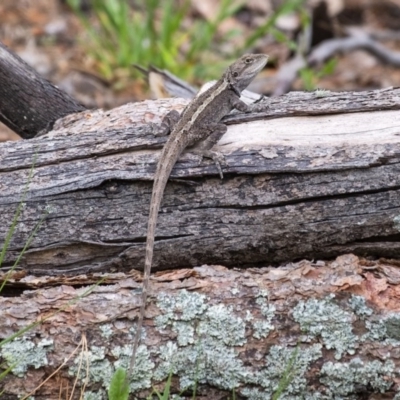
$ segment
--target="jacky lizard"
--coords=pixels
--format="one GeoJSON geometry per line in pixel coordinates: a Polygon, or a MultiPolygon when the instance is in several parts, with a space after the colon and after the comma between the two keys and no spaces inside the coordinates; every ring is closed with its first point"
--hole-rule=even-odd
{"type": "Polygon", "coordinates": [[[190,152],[211,158],[215,161],[222,179],[222,172],[220,164],[224,161],[222,156],[210,150],[228,129],[220,120],[234,109],[244,112],[255,112],[259,110],[259,105],[248,105],[240,100],[240,94],[251,82],[267,63],[268,56],[261,54],[249,54],[243,56],[229,66],[220,79],[205,91],[198,94],[184,110],[181,115],[176,111],[169,112],[164,120],[168,120],[171,127],[171,133],[163,149],[159,159],[154,179],[148,224],[145,262],[141,306],[127,379],[129,380],[135,362],[137,350],[140,340],[147,298],[153,254],[155,233],[157,218],[165,187],[175,163],[187,147],[190,152]]]}

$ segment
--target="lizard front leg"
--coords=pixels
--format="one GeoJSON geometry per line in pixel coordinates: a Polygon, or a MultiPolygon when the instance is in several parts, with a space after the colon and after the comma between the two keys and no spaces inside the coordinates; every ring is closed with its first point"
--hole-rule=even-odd
{"type": "Polygon", "coordinates": [[[176,110],[171,110],[163,117],[162,121],[155,134],[155,136],[159,137],[166,136],[171,132],[176,124],[179,120],[181,116],[181,114],[176,110]]]}
{"type": "Polygon", "coordinates": [[[245,113],[256,112],[264,111],[268,108],[269,104],[264,101],[263,100],[260,104],[259,101],[249,105],[245,103],[237,97],[235,97],[231,102],[232,106],[236,109],[240,111],[245,113]]]}
{"type": "Polygon", "coordinates": [[[210,124],[203,128],[198,128],[201,130],[211,132],[205,139],[200,141],[194,146],[188,149],[192,153],[204,157],[213,159],[215,163],[219,173],[222,180],[223,178],[223,174],[221,165],[227,165],[226,161],[224,157],[221,153],[210,150],[220,139],[227,131],[227,126],[221,123],[213,123],[215,124],[210,124]]]}

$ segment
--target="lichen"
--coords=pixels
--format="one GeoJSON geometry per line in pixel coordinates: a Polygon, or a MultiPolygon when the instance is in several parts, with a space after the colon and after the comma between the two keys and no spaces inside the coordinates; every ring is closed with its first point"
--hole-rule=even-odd
{"type": "Polygon", "coordinates": [[[350,306],[354,312],[359,318],[364,319],[367,317],[371,316],[373,314],[373,310],[366,305],[365,298],[361,296],[352,295],[348,302],[350,306]]]}
{"type": "Polygon", "coordinates": [[[102,336],[107,339],[110,339],[112,336],[114,332],[113,333],[112,325],[110,324],[102,324],[104,325],[100,325],[99,327],[102,333],[102,336]]]}
{"type": "Polygon", "coordinates": [[[358,339],[352,332],[352,314],[344,310],[333,302],[334,295],[331,295],[324,299],[311,299],[299,302],[293,310],[293,316],[296,322],[300,324],[302,331],[315,338],[320,336],[327,349],[335,349],[335,358],[340,359],[344,353],[354,354],[358,339]]]}
{"type": "Polygon", "coordinates": [[[181,290],[177,295],[173,296],[163,293],[158,296],[157,301],[158,306],[164,313],[163,315],[156,318],[156,323],[160,328],[165,327],[172,321],[176,320],[185,321],[191,321],[203,314],[208,307],[205,302],[206,298],[205,295],[195,293],[191,293],[185,290],[181,290]]]}
{"type": "Polygon", "coordinates": [[[273,317],[275,316],[276,308],[273,304],[267,302],[264,297],[258,297],[255,302],[260,305],[260,310],[262,315],[265,319],[253,321],[253,330],[254,328],[253,336],[257,339],[259,339],[267,337],[271,331],[275,328],[272,322],[273,317]]]}
{"type": "Polygon", "coordinates": [[[355,393],[356,387],[365,386],[363,387],[371,386],[377,392],[386,392],[392,385],[391,377],[393,379],[395,368],[395,364],[390,359],[383,363],[377,360],[369,362],[365,362],[357,357],[347,363],[340,363],[326,362],[323,366],[320,373],[320,382],[327,386],[327,393],[333,396],[343,396],[355,393]]]}
{"type": "Polygon", "coordinates": [[[365,341],[369,340],[372,341],[378,341],[385,345],[390,345],[396,347],[400,347],[400,336],[399,332],[400,326],[400,315],[397,313],[392,313],[382,318],[372,318],[365,321],[365,325],[367,329],[367,333],[362,336],[360,340],[365,341]]]}
{"type": "Polygon", "coordinates": [[[307,382],[305,375],[311,363],[315,361],[322,356],[321,347],[320,343],[303,348],[290,348],[283,346],[272,346],[266,358],[266,363],[264,367],[259,369],[250,377],[249,382],[259,386],[264,389],[257,392],[250,388],[244,388],[241,392],[241,394],[255,400],[261,399],[272,398],[273,394],[278,388],[281,380],[285,375],[290,374],[289,383],[280,399],[304,398],[303,395],[306,391],[307,382]],[[291,362],[293,363],[289,371],[288,369],[291,362]]]}
{"type": "Polygon", "coordinates": [[[190,293],[183,289],[178,295],[174,296],[162,294],[158,299],[158,305],[166,313],[156,318],[156,326],[163,330],[169,327],[177,334],[177,340],[180,345],[194,344],[194,335],[203,336],[210,336],[221,341],[224,345],[239,346],[245,344],[245,324],[242,318],[235,316],[231,307],[228,307],[222,304],[214,305],[207,305],[205,302],[205,296],[194,293],[190,293]],[[197,324],[194,323],[198,320],[197,324]]]}
{"type": "Polygon", "coordinates": [[[12,341],[0,347],[0,353],[2,358],[4,358],[9,366],[13,366],[12,371],[17,377],[23,377],[29,366],[32,366],[36,369],[48,365],[47,353],[53,349],[53,339],[44,339],[36,344],[33,341],[26,338],[17,338],[12,341]]]}
{"type": "Polygon", "coordinates": [[[155,378],[159,380],[165,379],[171,372],[180,376],[180,385],[182,389],[190,387],[196,383],[205,383],[226,389],[231,389],[238,386],[243,379],[247,372],[237,354],[235,347],[245,345],[245,323],[243,318],[235,315],[232,308],[222,304],[214,305],[207,305],[205,296],[183,290],[176,296],[161,294],[158,299],[159,306],[166,314],[156,319],[156,325],[162,329],[170,328],[177,336],[177,343],[169,342],[159,348],[159,354],[161,361],[155,373],[155,378]]]}
{"type": "Polygon", "coordinates": [[[362,341],[370,340],[375,341],[380,341],[382,342],[386,337],[386,328],[385,321],[381,319],[377,320],[369,320],[365,321],[365,326],[367,330],[367,334],[366,332],[360,339],[362,341]]]}
{"type": "Polygon", "coordinates": [[[199,323],[196,330],[197,334],[204,337],[209,336],[228,346],[241,346],[245,344],[245,324],[242,318],[234,315],[232,308],[221,304],[210,306],[199,323]]]}
{"type": "Polygon", "coordinates": [[[181,389],[191,388],[196,384],[201,384],[206,383],[224,389],[231,389],[238,386],[243,380],[248,373],[244,367],[235,350],[210,337],[206,337],[201,339],[194,345],[181,348],[171,341],[160,347],[160,355],[161,362],[157,368],[154,377],[158,380],[164,379],[171,373],[179,376],[181,389]]]}
{"type": "Polygon", "coordinates": [[[101,382],[104,386],[108,385],[114,372],[114,368],[110,362],[105,356],[105,349],[97,346],[93,346],[86,351],[81,351],[75,358],[72,365],[69,369],[69,374],[72,376],[77,376],[83,382],[88,379],[91,382],[101,382]],[[87,378],[87,371],[89,372],[89,376],[87,378]],[[89,368],[84,367],[89,364],[89,368]]]}
{"type": "Polygon", "coordinates": [[[100,390],[96,392],[92,392],[88,391],[84,393],[83,399],[86,400],[107,400],[108,398],[106,393],[104,390],[100,390]]]}
{"type": "Polygon", "coordinates": [[[396,341],[400,341],[400,316],[398,315],[393,315],[395,314],[388,316],[385,320],[386,333],[387,337],[396,341]]]}
{"type": "Polygon", "coordinates": [[[393,228],[399,231],[400,231],[400,215],[398,215],[393,218],[393,228]]]}

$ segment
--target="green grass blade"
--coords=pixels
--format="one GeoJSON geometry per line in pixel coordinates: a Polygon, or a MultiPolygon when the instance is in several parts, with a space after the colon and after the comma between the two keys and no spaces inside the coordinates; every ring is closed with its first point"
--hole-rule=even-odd
{"type": "Polygon", "coordinates": [[[108,390],[108,400],[127,400],[129,395],[129,386],[125,385],[126,372],[123,368],[118,368],[115,372],[111,380],[109,389],[108,390]]]}
{"type": "Polygon", "coordinates": [[[29,172],[27,182],[24,187],[21,199],[16,211],[10,227],[7,233],[0,255],[0,266],[1,266],[10,243],[12,237],[16,227],[18,219],[21,213],[24,206],[24,202],[33,176],[35,164],[37,160],[37,154],[36,152],[33,158],[32,165],[29,172]]]}
{"type": "Polygon", "coordinates": [[[24,247],[17,258],[12,267],[7,273],[0,287],[0,293],[1,293],[9,277],[12,273],[19,263],[24,254],[29,247],[38,230],[42,224],[49,213],[47,209],[45,213],[37,223],[34,229],[28,238],[28,239],[24,247]]]}
{"type": "Polygon", "coordinates": [[[278,400],[287,388],[292,380],[293,376],[295,372],[295,365],[297,358],[299,350],[299,346],[298,344],[292,353],[289,360],[282,377],[279,382],[277,390],[274,394],[272,398],[272,400],[278,400]]]}

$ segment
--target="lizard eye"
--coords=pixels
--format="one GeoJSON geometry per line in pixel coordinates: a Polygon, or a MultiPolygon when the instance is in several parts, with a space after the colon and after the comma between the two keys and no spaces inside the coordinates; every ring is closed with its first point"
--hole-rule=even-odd
{"type": "Polygon", "coordinates": [[[245,63],[249,64],[250,62],[251,64],[252,60],[251,58],[246,58],[245,61],[245,63]]]}
{"type": "Polygon", "coordinates": [[[238,77],[239,76],[238,72],[234,72],[232,73],[233,77],[238,77]]]}

